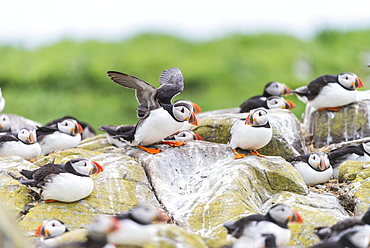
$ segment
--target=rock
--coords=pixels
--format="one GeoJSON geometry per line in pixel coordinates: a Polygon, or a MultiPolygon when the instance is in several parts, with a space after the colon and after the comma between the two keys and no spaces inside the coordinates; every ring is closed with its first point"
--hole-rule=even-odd
{"type": "MultiPolygon", "coordinates": [[[[306,153],[305,141],[302,137],[300,123],[293,113],[288,110],[276,109],[268,110],[270,122],[273,129],[273,138],[267,145],[259,150],[262,155],[279,156],[286,158],[306,153]]],[[[206,112],[198,114],[199,125],[192,130],[201,136],[206,141],[227,144],[229,140],[231,126],[234,120],[244,118],[249,114],[247,113],[238,113],[238,109],[228,109],[224,110],[206,112]]]]}
{"type": "Polygon", "coordinates": [[[365,99],[345,106],[340,109],[341,110],[335,112],[330,110],[326,110],[319,112],[311,109],[307,104],[303,120],[303,132],[307,140],[312,144],[314,148],[319,148],[328,145],[360,139],[370,136],[369,109],[370,111],[370,100],[365,99]]]}

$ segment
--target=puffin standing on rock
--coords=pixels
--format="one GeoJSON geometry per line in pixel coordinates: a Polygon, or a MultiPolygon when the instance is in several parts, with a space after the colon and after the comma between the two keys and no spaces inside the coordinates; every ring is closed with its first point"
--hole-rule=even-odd
{"type": "MultiPolygon", "coordinates": [[[[113,138],[117,138],[129,142],[131,146],[136,146],[152,154],[157,154],[161,150],[157,148],[151,148],[145,147],[162,141],[163,139],[181,130],[185,121],[197,126],[197,120],[191,104],[184,101],[180,101],[172,104],[172,98],[182,92],[184,87],[183,77],[181,71],[174,67],[163,71],[159,78],[160,88],[155,88],[141,79],[119,72],[107,71],[112,81],[124,87],[135,90],[137,100],[140,104],[137,111],[138,117],[141,118],[135,126],[131,125],[125,126],[103,126],[98,129],[104,131],[113,138]]],[[[185,141],[165,141],[164,143],[174,146],[184,145],[185,141]]]]}
{"type": "Polygon", "coordinates": [[[334,111],[338,111],[340,108],[342,106],[355,102],[357,98],[357,93],[356,89],[364,86],[363,82],[355,73],[342,73],[338,75],[324,75],[317,78],[312,81],[307,85],[296,89],[294,92],[301,101],[308,104],[316,110],[321,111],[327,109],[334,111]]]}
{"type": "Polygon", "coordinates": [[[301,155],[297,156],[287,159],[299,173],[307,185],[314,185],[327,182],[332,177],[333,173],[333,169],[328,159],[328,155],[322,152],[318,151],[310,154],[301,155]]]}
{"type": "Polygon", "coordinates": [[[283,204],[277,204],[270,208],[266,215],[256,214],[250,215],[246,217],[240,219],[236,221],[231,221],[224,223],[224,227],[227,229],[228,235],[236,239],[250,239],[251,242],[259,241],[262,238],[264,241],[264,235],[269,234],[274,235],[277,247],[285,247],[290,240],[291,232],[288,226],[288,222],[303,222],[303,220],[299,213],[288,206],[283,204]]]}
{"type": "Polygon", "coordinates": [[[40,143],[42,150],[42,155],[46,155],[54,151],[73,148],[77,146],[81,140],[81,133],[83,132],[83,128],[81,126],[76,120],[72,119],[66,119],[59,121],[54,123],[54,122],[50,125],[46,125],[38,128],[36,131],[38,142],[40,143]]]}
{"type": "Polygon", "coordinates": [[[90,195],[94,188],[94,183],[90,175],[97,174],[103,171],[103,168],[96,162],[81,158],[69,160],[69,161],[63,165],[57,164],[47,164],[33,171],[27,170],[22,170],[20,173],[28,179],[21,179],[21,184],[26,185],[39,194],[42,199],[46,202],[52,202],[56,201],[69,203],[77,201],[90,195]]]}
{"type": "Polygon", "coordinates": [[[268,144],[272,137],[272,129],[270,125],[267,111],[263,108],[257,108],[259,109],[252,110],[246,119],[236,120],[231,127],[229,144],[233,150],[235,154],[234,158],[238,159],[242,158],[246,156],[246,154],[242,154],[237,151],[237,147],[244,150],[252,150],[251,154],[263,157],[263,155],[259,154],[256,150],[261,148],[268,144]]]}

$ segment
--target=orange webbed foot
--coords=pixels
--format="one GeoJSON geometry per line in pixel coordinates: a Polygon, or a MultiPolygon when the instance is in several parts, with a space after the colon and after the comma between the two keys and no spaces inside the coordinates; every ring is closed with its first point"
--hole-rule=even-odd
{"type": "Polygon", "coordinates": [[[323,111],[326,110],[336,111],[335,112],[340,110],[342,108],[338,107],[328,107],[324,108],[321,108],[316,111],[321,112],[323,111]]]}
{"type": "Polygon", "coordinates": [[[255,150],[253,151],[249,154],[258,156],[262,158],[266,157],[262,155],[255,150]]]}
{"type": "Polygon", "coordinates": [[[234,155],[235,153],[234,159],[240,159],[246,156],[246,154],[242,154],[236,151],[236,149],[233,149],[234,155]]]}
{"type": "Polygon", "coordinates": [[[161,152],[161,150],[157,148],[148,148],[141,145],[138,145],[139,148],[151,154],[157,154],[161,152]]]}

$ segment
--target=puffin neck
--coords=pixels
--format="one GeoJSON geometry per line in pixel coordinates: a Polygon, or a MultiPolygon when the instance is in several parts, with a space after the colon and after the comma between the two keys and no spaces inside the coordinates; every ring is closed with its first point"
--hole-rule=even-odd
{"type": "Polygon", "coordinates": [[[89,175],[82,174],[76,171],[73,167],[70,162],[67,162],[65,165],[65,171],[69,173],[71,173],[75,175],[86,177],[89,177],[89,175]]]}
{"type": "Polygon", "coordinates": [[[280,227],[287,229],[288,229],[288,220],[287,220],[283,223],[278,222],[274,219],[271,217],[270,213],[267,213],[266,215],[266,219],[274,223],[280,227]]]}

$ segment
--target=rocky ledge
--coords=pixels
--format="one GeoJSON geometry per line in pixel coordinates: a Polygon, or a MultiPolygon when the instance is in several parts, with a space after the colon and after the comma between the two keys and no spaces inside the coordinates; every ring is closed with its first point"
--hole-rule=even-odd
{"type": "Polygon", "coordinates": [[[319,242],[313,231],[315,227],[329,225],[348,217],[362,214],[369,207],[370,172],[369,163],[345,162],[340,166],[340,176],[346,181],[345,188],[339,185],[334,193],[329,185],[313,188],[307,187],[298,173],[284,158],[306,152],[305,141],[301,132],[300,123],[291,112],[281,110],[269,111],[274,132],[272,141],[259,152],[267,156],[263,158],[252,155],[236,160],[231,149],[227,144],[228,132],[233,119],[245,117],[247,114],[238,114],[231,110],[203,113],[199,118],[199,126],[193,130],[204,137],[204,141],[188,141],[185,145],[178,147],[158,145],[163,151],[156,155],[151,155],[137,148],[128,146],[117,148],[110,145],[103,134],[82,141],[77,148],[58,152],[39,158],[36,162],[32,163],[15,156],[0,157],[0,197],[5,206],[17,220],[16,228],[21,230],[15,236],[13,232],[9,232],[7,221],[0,221],[1,235],[8,237],[1,240],[20,240],[27,243],[17,247],[33,247],[36,240],[33,234],[37,226],[49,217],[63,220],[71,231],[64,240],[81,239],[86,227],[97,214],[114,214],[126,211],[140,203],[158,206],[167,212],[171,219],[170,223],[163,225],[156,239],[149,243],[144,247],[220,247],[227,244],[224,222],[241,218],[252,213],[264,213],[275,203],[284,203],[299,211],[304,219],[304,223],[290,225],[292,232],[292,238],[289,245],[293,247],[306,247],[319,242]],[[26,187],[20,184],[20,170],[37,168],[49,162],[62,163],[76,157],[84,157],[97,162],[104,167],[104,172],[94,176],[95,188],[89,197],[74,203],[44,203],[26,187]],[[353,203],[350,211],[344,203],[347,198],[353,203]]]}

